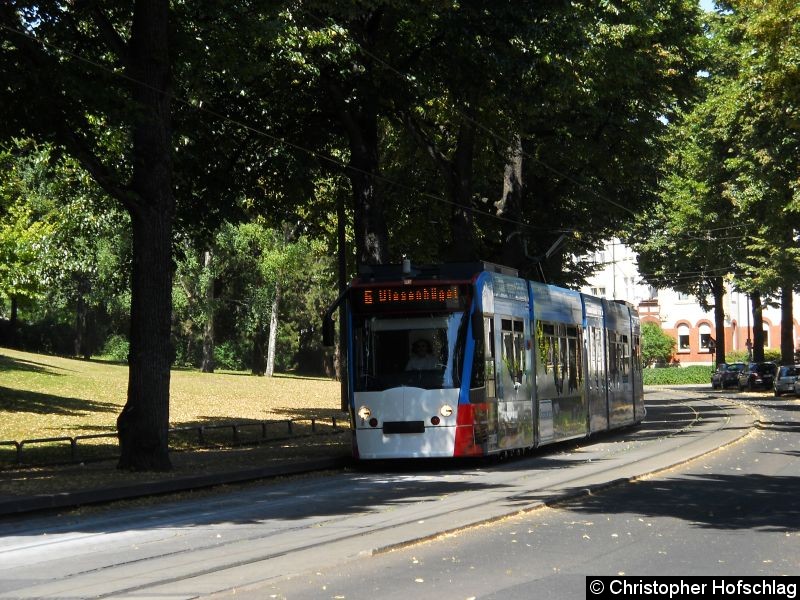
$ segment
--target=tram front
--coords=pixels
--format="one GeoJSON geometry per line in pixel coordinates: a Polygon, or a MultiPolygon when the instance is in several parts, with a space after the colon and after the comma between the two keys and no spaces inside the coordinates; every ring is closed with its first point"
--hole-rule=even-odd
{"type": "Polygon", "coordinates": [[[432,457],[453,457],[455,452],[459,400],[462,388],[469,392],[469,383],[462,386],[462,380],[469,377],[474,346],[470,324],[471,284],[467,281],[447,281],[406,278],[392,281],[355,281],[349,292],[349,344],[350,407],[355,436],[355,455],[361,459],[432,457]]]}

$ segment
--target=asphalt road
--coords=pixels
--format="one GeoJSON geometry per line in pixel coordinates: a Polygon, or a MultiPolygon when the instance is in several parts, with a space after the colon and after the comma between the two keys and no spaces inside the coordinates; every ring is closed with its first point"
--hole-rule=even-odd
{"type": "MultiPolygon", "coordinates": [[[[666,575],[783,576],[800,574],[800,447],[800,400],[748,394],[747,400],[760,416],[754,431],[738,443],[663,473],[587,495],[575,497],[539,510],[365,560],[311,572],[298,577],[255,588],[236,598],[380,598],[453,599],[562,600],[587,598],[586,575],[662,576],[666,575]]],[[[716,396],[743,397],[719,392],[716,396]]]]}
{"type": "MultiPolygon", "coordinates": [[[[759,439],[794,434],[795,413],[764,407],[770,429],[754,430],[754,413],[721,397],[687,389],[647,391],[648,419],[641,427],[576,445],[558,447],[507,462],[436,463],[389,465],[325,476],[234,487],[182,501],[49,516],[7,519],[0,522],[0,598],[193,598],[213,595],[252,598],[375,598],[379,586],[381,597],[530,597],[530,585],[541,586],[542,597],[565,597],[563,585],[575,585],[583,598],[583,573],[643,569],[646,555],[652,568],[660,568],[656,540],[644,537],[660,519],[672,519],[690,529],[703,516],[705,491],[731,494],[765,489],[764,500],[790,500],[783,486],[797,483],[788,475],[777,475],[784,460],[797,460],[797,454],[774,451],[774,461],[755,450],[762,469],[773,463],[771,474],[717,473],[716,460],[736,456],[759,439]],[[646,474],[681,464],[704,475],[675,484],[672,473],[627,484],[646,474]],[[724,445],[725,449],[690,464],[686,462],[724,445]],[[689,518],[668,513],[688,510],[689,518]],[[665,489],[655,483],[666,477],[665,489]]],[[[664,541],[666,555],[692,556],[679,550],[683,534],[676,528],[664,541]]],[[[742,518],[740,527],[716,529],[749,536],[753,517],[742,518]]],[[[737,464],[740,469],[754,460],[742,457],[737,464]]],[[[730,523],[732,514],[722,511],[721,522],[730,523]]],[[[781,515],[796,522],[796,511],[781,515]]],[[[780,407],[797,406],[781,399],[780,407]]]]}

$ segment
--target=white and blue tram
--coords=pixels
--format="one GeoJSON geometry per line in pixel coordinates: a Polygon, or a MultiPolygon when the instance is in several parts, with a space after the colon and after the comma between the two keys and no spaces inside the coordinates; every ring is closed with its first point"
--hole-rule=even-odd
{"type": "Polygon", "coordinates": [[[327,339],[331,340],[330,315],[337,306],[344,309],[348,381],[342,392],[351,417],[354,455],[359,459],[482,456],[527,449],[638,423],[645,415],[640,359],[640,325],[636,310],[630,305],[519,278],[514,270],[487,263],[410,267],[410,264],[364,267],[326,316],[327,339]],[[426,360],[412,360],[413,353],[427,351],[426,360]]]}

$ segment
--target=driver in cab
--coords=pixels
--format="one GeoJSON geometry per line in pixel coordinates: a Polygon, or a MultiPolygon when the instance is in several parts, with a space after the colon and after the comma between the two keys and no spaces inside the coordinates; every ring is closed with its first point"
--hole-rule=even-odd
{"type": "Polygon", "coordinates": [[[406,371],[419,370],[429,370],[436,369],[438,362],[432,353],[432,347],[429,340],[422,338],[415,341],[412,346],[412,353],[405,369],[406,371]]]}

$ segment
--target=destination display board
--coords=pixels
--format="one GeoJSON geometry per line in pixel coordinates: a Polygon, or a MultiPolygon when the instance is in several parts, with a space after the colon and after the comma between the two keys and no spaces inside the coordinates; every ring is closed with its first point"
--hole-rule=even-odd
{"type": "Polygon", "coordinates": [[[354,288],[355,304],[359,312],[368,312],[373,313],[407,311],[447,311],[462,310],[467,306],[469,299],[469,287],[465,285],[451,284],[430,284],[426,285],[415,285],[395,286],[379,285],[354,288]]]}

